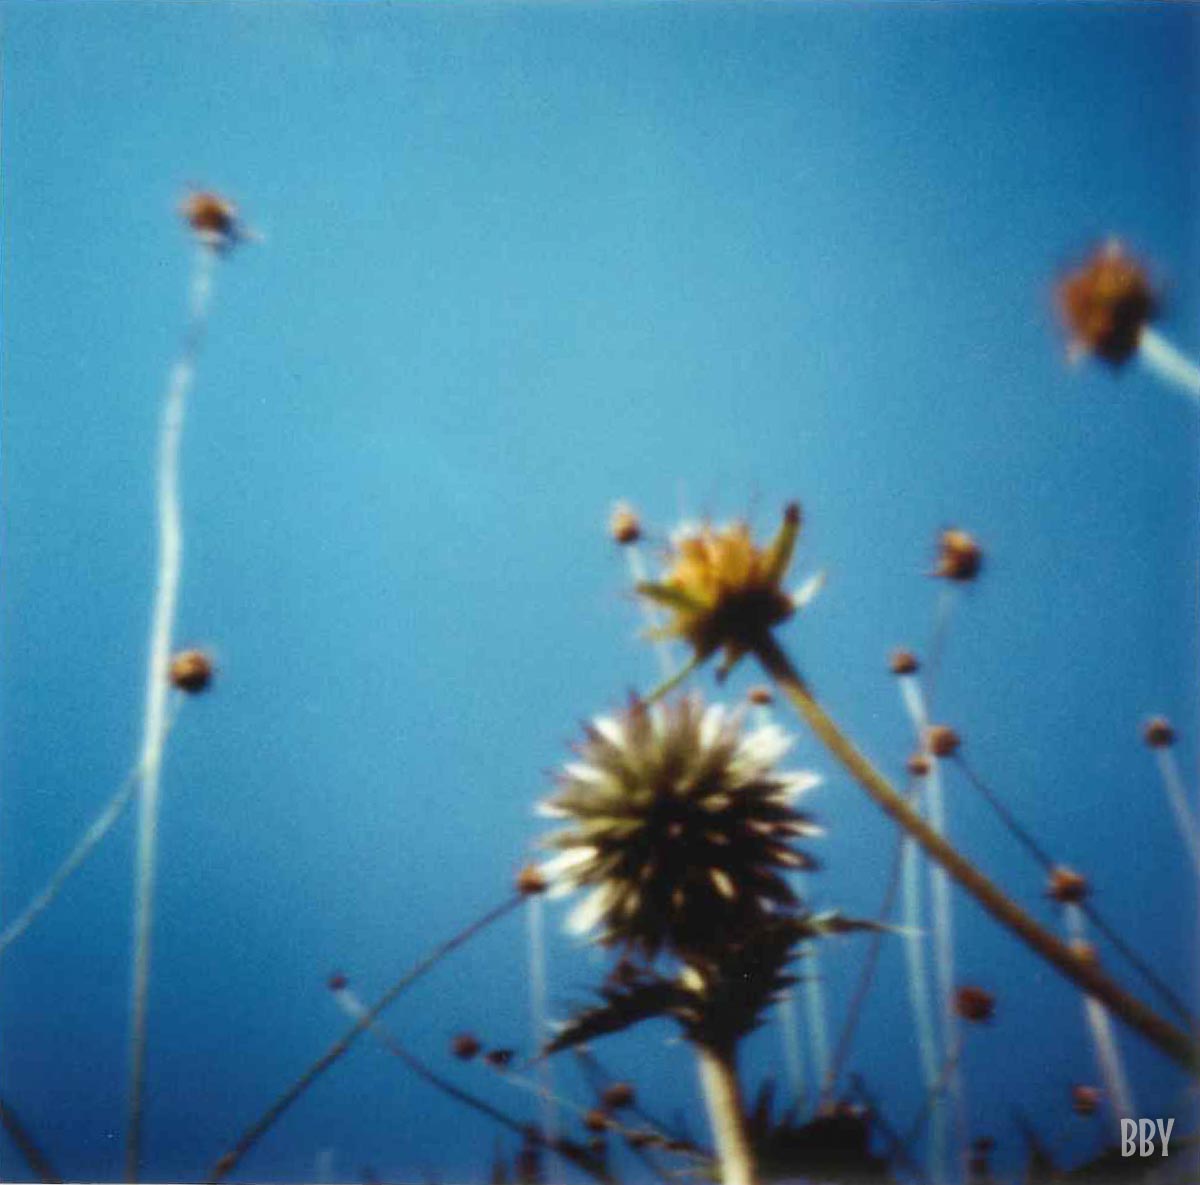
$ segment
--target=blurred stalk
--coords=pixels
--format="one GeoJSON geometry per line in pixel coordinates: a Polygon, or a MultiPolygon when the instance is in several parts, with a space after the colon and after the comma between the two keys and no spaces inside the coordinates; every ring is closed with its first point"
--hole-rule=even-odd
{"type": "Polygon", "coordinates": [[[824,711],[773,636],[767,635],[758,640],[755,649],[759,661],[812,730],[879,807],[899,825],[989,913],[1035,953],[1075,985],[1104,1003],[1110,1011],[1173,1061],[1195,1075],[1200,1067],[1200,1053],[1191,1037],[1168,1022],[1123,989],[1098,967],[1076,956],[1067,945],[1033,919],[925,822],[824,711]]]}

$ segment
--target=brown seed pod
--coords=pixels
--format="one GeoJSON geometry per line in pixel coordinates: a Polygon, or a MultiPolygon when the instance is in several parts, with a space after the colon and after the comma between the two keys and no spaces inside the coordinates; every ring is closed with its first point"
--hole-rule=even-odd
{"type": "Polygon", "coordinates": [[[1048,897],[1062,904],[1079,904],[1090,894],[1090,884],[1083,875],[1064,865],[1060,865],[1053,868],[1048,877],[1046,893],[1048,897]]]}
{"type": "Polygon", "coordinates": [[[1094,1086],[1085,1084],[1074,1084],[1071,1088],[1071,1103],[1074,1113],[1081,1116],[1090,1116],[1095,1114],[1098,1109],[1102,1095],[1100,1089],[1094,1086]]]}
{"type": "Polygon", "coordinates": [[[453,1037],[451,1044],[451,1051],[455,1057],[465,1061],[470,1061],[478,1055],[481,1049],[481,1042],[471,1033],[460,1033],[453,1037]]]}
{"type": "Polygon", "coordinates": [[[583,1117],[583,1124],[588,1131],[595,1133],[604,1132],[610,1125],[610,1118],[604,1111],[598,1108],[593,1108],[585,1113],[583,1117]]]}
{"type": "Polygon", "coordinates": [[[909,757],[906,764],[909,774],[914,777],[926,777],[931,772],[932,764],[926,753],[918,752],[909,757]]]}
{"type": "Polygon", "coordinates": [[[897,649],[892,652],[889,661],[889,669],[892,674],[898,676],[912,675],[920,669],[918,661],[914,653],[905,649],[897,649]]]}
{"type": "Polygon", "coordinates": [[[968,582],[974,580],[981,570],[983,559],[982,549],[971,535],[959,528],[948,528],[939,535],[937,561],[933,576],[957,582],[968,582]]]}
{"type": "Polygon", "coordinates": [[[1080,267],[1066,276],[1058,286],[1057,301],[1061,318],[1071,338],[1073,350],[1092,353],[1115,367],[1122,365],[1137,351],[1143,327],[1156,315],[1158,302],[1144,266],[1126,252],[1120,242],[1110,241],[1097,251],[1080,267]]]}
{"type": "Polygon", "coordinates": [[[658,1138],[654,1133],[639,1129],[625,1133],[625,1138],[632,1148],[644,1148],[650,1145],[658,1138]]]}
{"type": "Polygon", "coordinates": [[[1164,717],[1158,716],[1147,720],[1143,728],[1143,737],[1147,746],[1151,748],[1162,748],[1169,747],[1174,744],[1176,734],[1170,722],[1164,717]]]}
{"type": "Polygon", "coordinates": [[[189,694],[195,694],[205,691],[212,681],[214,670],[212,660],[204,651],[197,649],[190,649],[179,652],[172,657],[168,670],[168,679],[174,687],[189,694]]]}
{"type": "Polygon", "coordinates": [[[1097,949],[1093,943],[1080,939],[1074,939],[1068,945],[1071,950],[1081,962],[1091,966],[1098,966],[1099,958],[1097,949]]]}
{"type": "Polygon", "coordinates": [[[180,213],[201,241],[210,246],[219,248],[231,245],[238,238],[239,224],[237,208],[231,201],[212,191],[194,191],[181,202],[180,213]]]}
{"type": "Polygon", "coordinates": [[[505,1069],[510,1065],[515,1055],[515,1051],[508,1048],[499,1048],[486,1051],[483,1056],[484,1062],[489,1066],[496,1069],[505,1069]]]}
{"type": "Polygon", "coordinates": [[[993,1018],[995,1011],[995,997],[987,989],[972,985],[960,987],[956,992],[954,999],[954,1011],[962,1019],[972,1023],[985,1023],[993,1018]]]}
{"type": "Polygon", "coordinates": [[[515,879],[515,887],[518,893],[525,896],[530,896],[543,893],[547,887],[546,878],[537,866],[531,864],[524,867],[519,871],[515,879]]]}
{"type": "Polygon", "coordinates": [[[617,1081],[608,1085],[602,1093],[601,1102],[604,1109],[611,1111],[619,1110],[631,1106],[635,1098],[635,1092],[633,1086],[626,1082],[617,1081]]]}
{"type": "Polygon", "coordinates": [[[926,748],[932,755],[938,758],[947,758],[954,755],[960,747],[961,739],[958,733],[954,729],[946,725],[938,724],[929,726],[925,731],[924,737],[926,748]]]}
{"type": "Polygon", "coordinates": [[[764,685],[755,685],[748,689],[746,696],[749,703],[756,706],[770,706],[774,701],[774,695],[771,689],[764,685]]]}
{"type": "Polygon", "coordinates": [[[345,990],[348,986],[349,981],[346,975],[340,972],[335,972],[328,978],[327,985],[330,990],[336,993],[345,990]]]}
{"type": "Polygon", "coordinates": [[[642,527],[639,517],[632,507],[625,503],[618,503],[614,508],[609,520],[609,535],[618,544],[624,546],[638,542],[642,537],[642,527]]]}

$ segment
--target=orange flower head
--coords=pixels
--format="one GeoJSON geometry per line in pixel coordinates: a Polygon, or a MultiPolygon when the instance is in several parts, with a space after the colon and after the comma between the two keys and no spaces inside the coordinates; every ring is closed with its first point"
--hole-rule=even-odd
{"type": "Polygon", "coordinates": [[[891,655],[889,661],[889,669],[892,674],[898,676],[904,676],[916,673],[920,667],[916,657],[911,651],[904,649],[896,649],[891,655]]]}
{"type": "Polygon", "coordinates": [[[932,575],[936,577],[962,583],[973,581],[982,569],[983,553],[977,541],[966,531],[956,528],[949,528],[941,532],[938,541],[937,563],[932,575]]]}
{"type": "Polygon", "coordinates": [[[931,771],[932,764],[928,756],[923,753],[915,753],[908,759],[906,766],[908,773],[914,777],[927,777],[931,771]]]}
{"type": "Polygon", "coordinates": [[[747,699],[750,704],[761,707],[766,707],[771,705],[774,701],[774,696],[772,691],[767,685],[753,685],[747,692],[747,699]]]}
{"type": "Polygon", "coordinates": [[[1066,276],[1057,287],[1059,313],[1071,340],[1072,353],[1093,353],[1114,367],[1122,365],[1137,351],[1143,327],[1155,317],[1158,302],[1144,267],[1114,240],[1105,244],[1077,269],[1066,276]]]}
{"type": "Polygon", "coordinates": [[[1170,747],[1175,742],[1175,731],[1169,721],[1164,717],[1154,717],[1146,722],[1143,729],[1143,737],[1147,746],[1151,748],[1163,748],[1170,747]]]}
{"type": "Polygon", "coordinates": [[[987,1023],[993,1018],[995,1011],[995,996],[985,989],[977,986],[963,986],[956,991],[954,999],[954,1010],[959,1017],[971,1023],[987,1023]]]}
{"type": "Polygon", "coordinates": [[[797,601],[782,587],[800,530],[801,511],[794,502],[786,508],[783,523],[775,538],[764,547],[756,543],[747,523],[739,521],[718,528],[707,524],[681,531],[673,540],[667,569],[661,581],[638,584],[637,591],[668,611],[671,620],[655,636],[684,639],[702,661],[720,649],[725,654],[717,677],[723,677],[747,651],[753,650],[772,628],[794,615],[797,601]]]}
{"type": "Polygon", "coordinates": [[[1101,1090],[1095,1086],[1084,1084],[1074,1084],[1071,1088],[1071,1102],[1074,1113],[1081,1116],[1090,1116],[1095,1114],[1098,1109],[1101,1098],[1101,1090]]]}
{"type": "Polygon", "coordinates": [[[527,865],[520,870],[515,879],[515,887],[518,893],[524,896],[531,896],[543,893],[547,887],[546,877],[536,865],[527,865]]]}
{"type": "Polygon", "coordinates": [[[642,527],[640,519],[635,510],[626,503],[621,502],[615,506],[609,520],[609,534],[616,543],[623,546],[637,543],[642,537],[642,527]]]}
{"type": "Polygon", "coordinates": [[[1046,892],[1048,897],[1062,904],[1079,904],[1090,894],[1090,885],[1085,877],[1067,866],[1059,865],[1052,870],[1048,878],[1046,892]]]}
{"type": "Polygon", "coordinates": [[[924,737],[927,750],[936,758],[947,758],[953,756],[961,746],[961,739],[958,733],[948,725],[936,724],[928,727],[925,731],[924,737]]]}
{"type": "Polygon", "coordinates": [[[451,1044],[451,1051],[455,1057],[465,1061],[469,1061],[475,1058],[481,1051],[481,1042],[471,1033],[460,1033],[453,1038],[451,1044]]]}
{"type": "Polygon", "coordinates": [[[236,206],[229,200],[217,193],[210,191],[193,191],[186,196],[180,205],[180,213],[202,243],[218,251],[226,250],[237,242],[242,235],[242,227],[236,206]]]}
{"type": "Polygon", "coordinates": [[[203,692],[210,686],[214,671],[212,660],[204,651],[197,649],[189,649],[178,653],[172,657],[168,670],[168,679],[175,688],[189,694],[197,694],[203,692]]]}
{"type": "Polygon", "coordinates": [[[621,1081],[611,1083],[602,1093],[602,1105],[605,1110],[612,1111],[629,1107],[634,1103],[635,1097],[634,1089],[631,1084],[621,1081]]]}

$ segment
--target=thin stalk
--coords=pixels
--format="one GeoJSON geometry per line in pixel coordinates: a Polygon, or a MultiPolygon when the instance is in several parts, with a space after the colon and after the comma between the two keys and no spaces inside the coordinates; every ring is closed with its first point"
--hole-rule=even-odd
{"type": "Polygon", "coordinates": [[[734,1048],[720,1049],[698,1043],[695,1048],[703,1093],[719,1162],[721,1185],[754,1185],[756,1178],[753,1158],[747,1130],[736,1069],[734,1048]]]}
{"type": "MultiPolygon", "coordinates": [[[[71,877],[83,864],[119,819],[135,794],[140,776],[140,766],[129,772],[117,791],[85,831],[74,847],[43,888],[30,902],[22,913],[0,933],[0,957],[20,938],[57,897],[71,877]]],[[[169,732],[176,713],[172,711],[167,726],[169,732]]],[[[182,697],[177,697],[177,705],[182,697]]]]}
{"type": "Polygon", "coordinates": [[[803,977],[806,1009],[815,1079],[818,1084],[826,1083],[830,1070],[827,1022],[823,980],[818,942],[808,943],[809,970],[803,977]]]}
{"type": "MultiPolygon", "coordinates": [[[[646,583],[649,577],[639,545],[635,542],[623,546],[630,578],[633,588],[646,583]]],[[[669,677],[675,668],[675,659],[670,645],[665,639],[659,638],[654,644],[654,649],[660,669],[660,673],[663,678],[669,677]]],[[[661,619],[646,597],[638,597],[648,629],[652,632],[659,627],[661,619]]]]}
{"type": "MultiPolygon", "coordinates": [[[[1084,998],[1085,1019],[1092,1039],[1097,1065],[1104,1083],[1110,1112],[1116,1134],[1120,1136],[1123,1119],[1137,1115],[1119,1049],[1107,1010],[1091,996],[1084,998]]],[[[1086,925],[1082,911],[1076,905],[1068,904],[1063,908],[1067,932],[1076,943],[1087,942],[1086,925]]]]}
{"type": "Polygon", "coordinates": [[[319,1077],[340,1060],[367,1028],[405,991],[448,955],[520,905],[526,898],[517,892],[437,947],[401,976],[349,1031],[336,1041],[297,1079],[268,1108],[239,1138],[229,1152],[222,1156],[210,1172],[207,1185],[214,1185],[225,1178],[264,1135],[319,1077]]]}
{"type": "Polygon", "coordinates": [[[44,1185],[60,1185],[62,1179],[56,1172],[13,1109],[4,1100],[0,1098],[0,1124],[26,1161],[35,1178],[44,1185]]]}
{"type": "MultiPolygon", "coordinates": [[[[870,936],[867,950],[857,983],[849,1004],[846,1017],[836,1043],[833,1055],[821,1086],[820,1095],[822,1102],[831,1102],[839,1079],[849,1055],[858,1023],[861,1018],[874,977],[886,932],[881,929],[870,936]]],[[[885,926],[890,922],[900,881],[900,874],[905,838],[901,832],[898,838],[883,897],[876,916],[881,926],[885,926]]]]}
{"type": "Polygon", "coordinates": [[[1200,876],[1200,830],[1188,802],[1188,796],[1172,749],[1163,746],[1154,750],[1164,788],[1174,814],[1176,823],[1196,872],[1200,876]]]}
{"type": "Polygon", "coordinates": [[[927,701],[932,706],[937,680],[940,674],[952,613],[956,599],[957,589],[949,582],[943,582],[938,594],[928,654],[926,683],[928,691],[927,701]]]}
{"type": "Polygon", "coordinates": [[[768,635],[760,640],[755,651],[762,665],[813,731],[880,808],[898,824],[994,918],[1067,979],[1105,1004],[1111,1012],[1173,1061],[1195,1074],[1200,1064],[1200,1052],[1190,1036],[1162,1018],[1114,982],[1106,973],[1085,959],[1080,959],[1067,945],[1033,919],[920,817],[824,710],[773,638],[768,635]]]}
{"type": "MultiPolygon", "coordinates": [[[[1099,912],[1090,899],[1086,899],[1078,905],[1093,926],[1143,978],[1148,986],[1153,988],[1181,1021],[1189,1027],[1195,1027],[1195,1018],[1192,1011],[1173,989],[1143,960],[1099,912]]],[[[1053,873],[1056,863],[1005,805],[960,752],[954,758],[973,789],[983,797],[1009,831],[1046,873],[1053,873]]]]}
{"type": "Polygon", "coordinates": [[[167,732],[168,669],[182,564],[182,523],[178,487],[179,453],[187,397],[194,379],[196,362],[210,303],[215,252],[200,246],[196,251],[191,285],[189,322],[181,354],[172,371],[163,407],[159,444],[157,488],[158,520],[158,566],[146,678],[146,692],[138,803],[137,868],[134,920],[129,1086],[125,1176],[128,1182],[138,1182],[141,1156],[148,995],[153,929],[153,908],[161,768],[167,732]]]}
{"type": "Polygon", "coordinates": [[[1141,331],[1138,354],[1142,361],[1160,377],[1194,400],[1200,401],[1200,367],[1155,330],[1146,325],[1141,331]]]}
{"type": "Polygon", "coordinates": [[[644,705],[650,705],[663,698],[686,680],[701,664],[701,659],[697,656],[693,656],[678,670],[668,677],[643,698],[644,705]]]}
{"type": "Polygon", "coordinates": [[[902,875],[906,963],[909,1000],[917,1036],[919,1054],[926,1095],[932,1102],[929,1166],[931,1180],[938,1182],[944,1179],[946,1134],[944,1109],[936,1092],[939,1075],[939,1064],[925,952],[925,936],[922,925],[919,854],[916,843],[909,835],[903,834],[902,875]]]}
{"type": "MultiPolygon", "coordinates": [[[[547,1007],[546,958],[542,896],[536,894],[529,897],[527,908],[530,990],[530,1019],[533,1050],[540,1050],[546,1042],[548,1032],[547,1007]]],[[[537,1071],[542,1090],[541,1124],[547,1139],[553,1142],[557,1137],[557,1119],[552,1071],[549,1057],[538,1059],[537,1071]]]]}
{"type": "Polygon", "coordinates": [[[780,1022],[784,1051],[785,1065],[794,1103],[799,1113],[804,1114],[807,1109],[807,1091],[803,1055],[799,1029],[799,1020],[794,990],[789,989],[782,996],[779,1007],[780,1022]]]}

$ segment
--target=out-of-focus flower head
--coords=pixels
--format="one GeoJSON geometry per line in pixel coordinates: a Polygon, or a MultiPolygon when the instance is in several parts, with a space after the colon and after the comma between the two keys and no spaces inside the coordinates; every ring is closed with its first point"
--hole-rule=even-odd
{"type": "Polygon", "coordinates": [[[797,503],[787,506],[781,526],[773,540],[763,547],[755,542],[748,524],[740,520],[717,528],[709,524],[684,526],[672,537],[666,569],[660,581],[638,584],[637,592],[668,611],[669,622],[651,636],[684,639],[701,662],[720,649],[725,654],[717,677],[725,675],[741,657],[815,595],[821,585],[818,577],[793,596],[783,587],[800,530],[801,512],[797,503]]]}
{"type": "Polygon", "coordinates": [[[197,694],[204,691],[210,686],[214,672],[214,665],[211,658],[205,651],[198,649],[188,649],[177,653],[171,659],[168,669],[168,679],[175,688],[189,694],[197,694]]]}
{"type": "Polygon", "coordinates": [[[790,747],[790,738],[774,723],[745,731],[741,712],[703,704],[696,696],[647,706],[636,700],[621,715],[593,719],[577,749],[578,759],[565,765],[557,775],[557,791],[540,807],[541,813],[569,824],[543,841],[560,853],[541,866],[554,894],[590,889],[567,926],[578,934],[598,929],[600,943],[628,948],[652,958],[664,948],[681,957],[703,955],[723,946],[797,900],[785,873],[816,867],[811,857],[792,846],[793,839],[820,834],[810,818],[792,808],[794,797],[819,783],[816,774],[784,772],[776,767],[790,747]]]}
{"type": "Polygon", "coordinates": [[[1079,267],[1065,276],[1058,285],[1057,296],[1059,311],[1071,341],[1070,349],[1073,355],[1092,353],[1114,366],[1120,366],[1137,351],[1142,329],[1156,314],[1158,301],[1143,265],[1130,255],[1119,241],[1111,239],[1095,252],[1079,267]]]}
{"type": "Polygon", "coordinates": [[[180,213],[200,242],[218,252],[226,252],[246,236],[246,229],[240,218],[236,205],[232,201],[213,191],[193,190],[187,194],[180,204],[180,213]]]}
{"type": "Polygon", "coordinates": [[[936,566],[931,574],[935,577],[961,583],[972,582],[978,575],[983,565],[983,552],[977,541],[967,532],[959,528],[946,528],[938,537],[936,566]]]}

